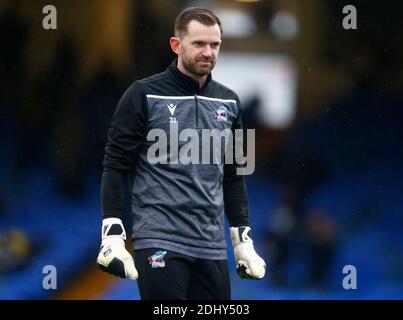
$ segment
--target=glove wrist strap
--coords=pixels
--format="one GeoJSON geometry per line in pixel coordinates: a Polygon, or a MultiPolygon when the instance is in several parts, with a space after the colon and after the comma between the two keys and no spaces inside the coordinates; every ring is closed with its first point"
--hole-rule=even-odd
{"type": "Polygon", "coordinates": [[[126,240],[126,233],[122,222],[121,219],[117,218],[107,218],[102,221],[102,240],[108,239],[111,238],[117,238],[122,240],[126,240]]]}
{"type": "Polygon", "coordinates": [[[248,226],[241,226],[237,227],[230,227],[231,240],[232,240],[233,247],[235,247],[241,244],[253,244],[253,242],[251,232],[251,228],[248,226]]]}

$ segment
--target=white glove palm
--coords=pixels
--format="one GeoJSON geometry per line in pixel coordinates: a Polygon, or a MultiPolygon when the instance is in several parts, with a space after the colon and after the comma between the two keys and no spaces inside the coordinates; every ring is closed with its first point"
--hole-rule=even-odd
{"type": "Polygon", "coordinates": [[[260,279],[264,277],[265,273],[266,265],[264,261],[256,252],[253,245],[253,242],[250,235],[251,231],[250,227],[230,227],[231,238],[234,250],[235,259],[237,264],[237,271],[238,275],[242,278],[251,279],[260,279]]]}
{"type": "Polygon", "coordinates": [[[135,267],[132,255],[126,250],[125,246],[126,234],[121,220],[117,218],[108,218],[103,220],[102,227],[102,244],[97,259],[97,265],[101,270],[122,278],[128,278],[134,280],[138,278],[138,273],[135,267]]]}

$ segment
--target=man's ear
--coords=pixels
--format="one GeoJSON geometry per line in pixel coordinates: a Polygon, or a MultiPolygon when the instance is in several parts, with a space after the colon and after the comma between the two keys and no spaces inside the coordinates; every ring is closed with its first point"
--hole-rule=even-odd
{"type": "Polygon", "coordinates": [[[180,39],[177,37],[171,37],[170,40],[170,45],[172,50],[175,54],[180,55],[181,53],[180,39]]]}

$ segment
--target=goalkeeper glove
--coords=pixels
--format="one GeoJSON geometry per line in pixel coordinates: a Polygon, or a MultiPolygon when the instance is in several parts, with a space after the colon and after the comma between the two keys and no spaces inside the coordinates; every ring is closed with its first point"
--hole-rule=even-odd
{"type": "Polygon", "coordinates": [[[260,279],[264,277],[266,265],[264,261],[255,251],[251,237],[251,228],[247,226],[241,226],[239,227],[230,227],[231,240],[233,245],[235,258],[237,265],[237,272],[239,276],[243,279],[260,279]]]}
{"type": "Polygon", "coordinates": [[[134,280],[138,278],[138,273],[135,267],[132,255],[126,250],[125,246],[126,234],[121,219],[115,218],[105,218],[102,223],[102,242],[97,259],[97,266],[103,271],[122,278],[128,278],[134,280]]]}

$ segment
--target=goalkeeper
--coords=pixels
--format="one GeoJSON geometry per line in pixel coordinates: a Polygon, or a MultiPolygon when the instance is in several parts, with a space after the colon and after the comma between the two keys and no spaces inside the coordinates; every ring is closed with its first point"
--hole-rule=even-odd
{"type": "MultiPolygon", "coordinates": [[[[236,93],[212,79],[211,72],[215,65],[221,42],[222,27],[219,19],[209,10],[192,7],[181,12],[175,22],[175,34],[170,40],[171,48],[178,57],[164,72],[135,82],[124,93],[117,106],[110,125],[103,164],[104,168],[101,186],[102,220],[102,243],[96,263],[102,270],[123,278],[138,279],[139,291],[142,299],[231,299],[224,222],[224,211],[228,220],[238,273],[241,278],[262,279],[265,273],[265,264],[255,251],[248,216],[248,204],[244,178],[236,172],[236,164],[224,164],[224,161],[207,164],[166,162],[152,163],[147,154],[155,140],[149,138],[151,130],[157,129],[167,133],[167,139],[159,139],[167,143],[166,159],[171,158],[174,147],[170,137],[170,129],[173,124],[180,130],[191,128],[199,132],[203,129],[241,129],[240,102],[236,93]],[[126,231],[122,222],[127,186],[131,191],[133,228],[132,235],[134,256],[125,249],[126,231]]],[[[186,143],[179,140],[179,147],[186,143]]]]}

